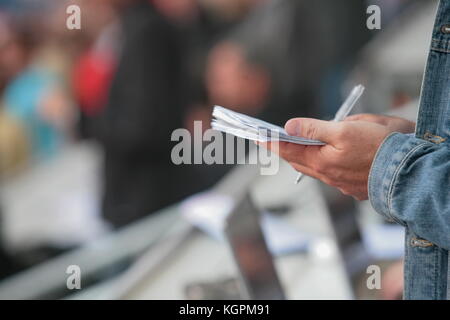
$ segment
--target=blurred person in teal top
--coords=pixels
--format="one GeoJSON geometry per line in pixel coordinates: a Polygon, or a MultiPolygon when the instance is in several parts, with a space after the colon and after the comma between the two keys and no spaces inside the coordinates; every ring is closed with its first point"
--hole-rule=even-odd
{"type": "Polygon", "coordinates": [[[45,158],[55,154],[62,142],[67,126],[68,111],[70,104],[63,88],[64,83],[56,70],[52,69],[41,49],[45,48],[45,44],[36,36],[40,31],[31,24],[25,24],[4,18],[0,21],[3,31],[0,37],[0,89],[2,93],[1,102],[5,112],[22,126],[27,135],[31,149],[31,157],[36,160],[45,158]]]}
{"type": "Polygon", "coordinates": [[[33,156],[40,158],[53,155],[55,154],[61,142],[61,138],[57,130],[53,124],[46,120],[41,108],[42,104],[50,90],[55,86],[56,79],[54,75],[41,68],[31,67],[20,74],[9,84],[5,90],[4,97],[4,102],[6,110],[9,114],[18,119],[24,127],[28,135],[31,144],[33,156]]]}

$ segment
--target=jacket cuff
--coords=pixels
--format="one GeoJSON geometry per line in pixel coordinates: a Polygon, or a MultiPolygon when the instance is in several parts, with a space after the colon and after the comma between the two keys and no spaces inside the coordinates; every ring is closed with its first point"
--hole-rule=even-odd
{"type": "Polygon", "coordinates": [[[393,215],[391,208],[391,200],[392,191],[397,179],[397,177],[409,157],[422,146],[428,142],[415,138],[413,134],[393,133],[386,137],[380,146],[375,156],[370,170],[368,182],[368,191],[369,199],[374,209],[389,220],[394,221],[405,226],[405,223],[393,215]]]}

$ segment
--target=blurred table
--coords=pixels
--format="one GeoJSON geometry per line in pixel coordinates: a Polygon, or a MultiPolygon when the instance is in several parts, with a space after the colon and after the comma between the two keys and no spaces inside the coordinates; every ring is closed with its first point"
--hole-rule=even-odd
{"type": "Polygon", "coordinates": [[[0,188],[0,201],[2,208],[1,226],[2,244],[8,251],[15,252],[35,248],[41,246],[53,246],[61,248],[73,247],[99,238],[108,231],[108,227],[103,221],[99,210],[101,201],[100,183],[101,163],[101,151],[99,146],[94,143],[86,142],[65,145],[57,155],[38,161],[20,174],[5,181],[1,181],[0,188]]]}
{"type": "MultiPolygon", "coordinates": [[[[0,299],[22,299],[51,297],[53,292],[65,290],[69,298],[78,299],[180,299],[184,298],[184,289],[187,284],[198,281],[213,281],[225,277],[237,276],[232,257],[226,244],[217,241],[191,227],[180,215],[177,205],[154,214],[115,233],[109,234],[80,248],[10,278],[0,283],[0,299]],[[83,288],[83,279],[101,277],[108,273],[116,265],[143,255],[148,255],[152,258],[153,253],[158,263],[138,276],[133,275],[132,266],[129,271],[112,278],[107,278],[95,285],[83,288]],[[76,292],[65,289],[67,276],[66,270],[69,265],[79,265],[82,273],[82,289],[76,292]],[[181,245],[169,249],[170,253],[163,260],[159,259],[171,239],[181,237],[181,245]],[[125,292],[120,287],[127,286],[127,281],[139,283],[129,286],[125,292]]],[[[246,179],[251,182],[251,193],[258,207],[269,207],[279,205],[290,205],[293,210],[282,218],[299,229],[315,235],[316,241],[311,252],[278,257],[276,264],[282,283],[289,299],[345,299],[350,297],[350,292],[332,237],[325,208],[315,181],[309,178],[294,186],[295,172],[287,163],[281,162],[279,174],[272,176],[258,176],[254,181],[256,166],[240,166],[218,185],[216,190],[231,194],[236,190],[235,185],[239,183],[244,184],[246,179]]]]}
{"type": "MultiPolygon", "coordinates": [[[[298,228],[314,234],[316,240],[310,253],[299,253],[276,258],[276,266],[288,299],[346,299],[351,296],[343,270],[332,239],[327,216],[315,181],[306,178],[300,185],[293,185],[296,174],[287,164],[283,163],[277,176],[260,177],[252,184],[251,193],[258,207],[265,207],[290,204],[295,209],[282,218],[298,228]]],[[[213,239],[201,232],[193,229],[182,240],[182,245],[175,249],[175,252],[166,258],[148,274],[144,274],[133,280],[133,273],[88,290],[80,292],[70,298],[83,298],[106,299],[110,298],[143,299],[183,299],[185,286],[194,282],[208,282],[237,276],[237,272],[227,245],[213,239]],[[123,292],[117,293],[118,283],[125,281],[125,287],[127,278],[137,283],[123,292]]],[[[242,168],[228,178],[229,186],[225,181],[218,189],[233,192],[229,187],[236,182],[235,178],[239,177],[242,183],[243,171],[251,171],[255,168],[242,168]]],[[[170,228],[185,231],[190,228],[187,222],[180,218],[170,228]]],[[[148,260],[152,261],[152,253],[150,249],[148,260]]]]}

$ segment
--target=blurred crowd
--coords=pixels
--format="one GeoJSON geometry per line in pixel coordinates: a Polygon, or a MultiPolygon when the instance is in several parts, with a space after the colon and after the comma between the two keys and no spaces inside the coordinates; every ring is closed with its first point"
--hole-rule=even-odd
{"type": "Polygon", "coordinates": [[[208,129],[212,104],[218,104],[281,124],[292,116],[321,116],[325,110],[321,108],[319,94],[325,78],[329,79],[343,77],[356,52],[369,38],[367,30],[363,27],[365,19],[363,2],[350,0],[342,4],[327,0],[315,1],[211,0],[207,1],[183,0],[110,0],[40,1],[11,1],[3,5],[1,18],[0,85],[2,97],[1,118],[1,144],[0,170],[4,178],[36,163],[57,155],[62,145],[82,139],[96,139],[104,150],[104,217],[118,227],[212,185],[228,168],[177,167],[170,162],[171,133],[174,129],[185,127],[192,130],[193,120],[203,120],[203,130],[208,129]],[[81,8],[81,30],[69,30],[66,26],[66,9],[72,3],[81,8]],[[354,33],[352,38],[344,36],[349,32],[354,33]]]}
{"type": "MultiPolygon", "coordinates": [[[[118,228],[211,186],[227,172],[230,166],[175,166],[169,157],[174,143],[170,141],[172,131],[183,127],[192,131],[194,119],[203,121],[203,131],[209,128],[212,105],[217,104],[282,125],[289,118],[299,116],[330,117],[342,101],[339,87],[352,69],[357,53],[374,35],[366,26],[366,2],[359,0],[334,1],[330,0],[30,0],[1,0],[0,5],[0,179],[7,181],[58,155],[65,146],[87,140],[94,140],[100,145],[103,155],[102,188],[103,192],[101,214],[113,227],[118,228]],[[66,27],[67,7],[74,4],[81,8],[81,29],[70,30],[66,27]]],[[[396,6],[406,1],[385,1],[394,17],[396,6]]]]}

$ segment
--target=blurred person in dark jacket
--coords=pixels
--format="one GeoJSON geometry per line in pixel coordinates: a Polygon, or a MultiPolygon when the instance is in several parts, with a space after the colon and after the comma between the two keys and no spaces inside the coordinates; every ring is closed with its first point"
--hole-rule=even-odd
{"type": "Polygon", "coordinates": [[[177,166],[172,163],[170,156],[173,145],[170,140],[172,131],[183,126],[183,119],[185,115],[186,101],[185,85],[187,81],[186,70],[183,58],[184,53],[179,25],[187,23],[196,16],[197,8],[194,0],[179,0],[173,1],[155,0],[153,1],[138,1],[125,13],[122,26],[123,40],[122,52],[109,95],[109,100],[102,116],[102,128],[101,141],[105,151],[104,168],[104,193],[103,210],[104,218],[117,227],[127,224],[181,199],[194,191],[188,181],[195,181],[195,177],[190,176],[188,167],[177,166]]]}

